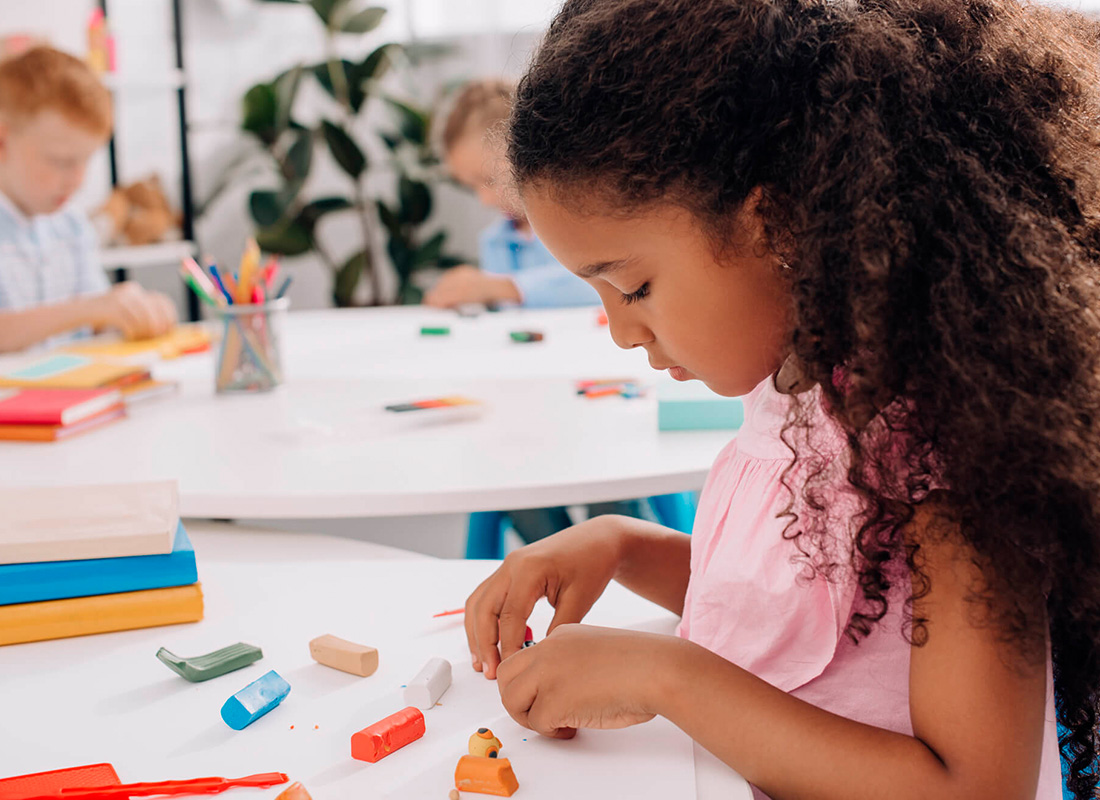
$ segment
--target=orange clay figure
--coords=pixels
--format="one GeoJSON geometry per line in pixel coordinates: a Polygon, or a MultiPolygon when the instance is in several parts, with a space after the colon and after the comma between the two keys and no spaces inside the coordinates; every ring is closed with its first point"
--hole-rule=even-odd
{"type": "Polygon", "coordinates": [[[518,789],[519,785],[508,759],[494,758],[467,755],[460,758],[455,770],[455,786],[458,790],[484,794],[509,797],[518,789]]]}
{"type": "Polygon", "coordinates": [[[491,758],[497,758],[502,745],[499,739],[494,735],[490,729],[482,727],[470,736],[468,747],[470,755],[491,758]]]}
{"type": "Polygon", "coordinates": [[[288,787],[275,798],[275,800],[312,800],[311,796],[305,788],[300,782],[295,782],[288,787]]]}
{"type": "Polygon", "coordinates": [[[375,763],[382,758],[422,737],[425,732],[425,722],[423,713],[419,709],[409,706],[352,735],[351,740],[351,754],[354,759],[375,763]]]}

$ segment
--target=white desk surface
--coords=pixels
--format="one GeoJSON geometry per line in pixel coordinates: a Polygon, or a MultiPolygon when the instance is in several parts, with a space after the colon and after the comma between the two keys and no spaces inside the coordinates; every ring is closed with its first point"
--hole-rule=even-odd
{"type": "Polygon", "coordinates": [[[472,319],[420,307],[289,313],[284,336],[286,384],[268,395],[215,396],[212,353],[156,364],[154,377],[182,381],[181,393],[134,408],[130,419],[58,444],[0,443],[0,471],[6,485],[58,485],[166,478],[179,480],[183,516],[210,518],[319,518],[388,516],[579,504],[699,489],[715,456],[733,435],[729,431],[657,432],[655,397],[586,399],[575,394],[575,379],[630,376],[651,384],[662,377],[649,368],[644,352],[617,349],[592,308],[488,313],[472,319]],[[433,424],[429,412],[383,412],[385,404],[461,393],[485,401],[489,407],[479,419],[433,424]],[[514,330],[542,330],[542,343],[516,344],[507,335],[514,330]],[[421,325],[448,325],[449,337],[421,337],[421,325]]]}
{"type": "MultiPolygon", "coordinates": [[[[695,753],[686,737],[663,719],[622,731],[583,731],[571,742],[548,741],[518,727],[504,714],[495,685],[470,669],[460,616],[432,620],[431,614],[458,605],[495,565],[490,562],[446,561],[324,536],[240,531],[223,526],[191,524],[206,601],[206,619],[194,624],[0,647],[0,777],[105,761],[113,764],[124,782],[281,771],[304,783],[315,799],[446,798],[455,763],[473,729],[488,724],[502,739],[522,785],[516,799],[632,797],[697,797],[701,800],[752,800],[746,783],[703,751],[695,753]],[[428,732],[424,739],[372,765],[350,759],[349,735],[404,706],[399,689],[432,656],[445,656],[454,664],[454,684],[437,707],[425,712],[428,732]],[[160,645],[186,657],[208,652],[239,640],[262,646],[265,658],[245,669],[199,684],[187,683],[154,659],[160,645]],[[272,668],[293,686],[283,704],[241,732],[231,731],[218,716],[224,699],[272,668]],[[318,665],[309,658],[308,640],[325,632],[379,647],[381,665],[373,677],[359,678],[318,665]],[[572,779],[580,773],[609,773],[612,790],[572,779]],[[663,781],[684,791],[662,794],[644,783],[663,781]]],[[[675,620],[668,613],[613,585],[590,614],[591,623],[668,630],[675,620]]],[[[233,790],[226,797],[275,797],[279,788],[233,790]]],[[[550,618],[549,608],[537,608],[531,623],[540,636],[550,618]]]]}

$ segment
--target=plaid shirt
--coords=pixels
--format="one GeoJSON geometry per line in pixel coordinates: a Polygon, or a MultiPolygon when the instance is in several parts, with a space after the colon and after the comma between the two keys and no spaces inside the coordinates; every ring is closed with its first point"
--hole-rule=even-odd
{"type": "Polygon", "coordinates": [[[20,212],[9,198],[0,192],[0,311],[24,309],[66,301],[78,296],[100,294],[109,290],[109,282],[99,263],[96,236],[86,216],[69,208],[53,214],[28,217],[20,212]]]}

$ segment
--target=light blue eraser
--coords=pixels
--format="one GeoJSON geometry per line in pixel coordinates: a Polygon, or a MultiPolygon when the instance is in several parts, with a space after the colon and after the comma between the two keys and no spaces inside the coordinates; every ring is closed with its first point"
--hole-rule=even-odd
{"type": "Polygon", "coordinates": [[[279,705],[290,692],[291,686],[274,671],[270,671],[229,698],[221,708],[221,717],[230,728],[240,731],[279,705]]]}
{"type": "Polygon", "coordinates": [[[663,384],[658,386],[657,394],[658,414],[658,430],[663,431],[708,430],[737,430],[744,423],[744,407],[740,398],[725,397],[715,394],[701,384],[691,382],[684,384],[663,384]]]}

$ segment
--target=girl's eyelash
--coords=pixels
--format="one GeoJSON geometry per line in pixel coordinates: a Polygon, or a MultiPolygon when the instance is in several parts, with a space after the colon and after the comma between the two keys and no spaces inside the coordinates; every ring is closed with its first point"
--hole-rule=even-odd
{"type": "Polygon", "coordinates": [[[649,291],[649,285],[647,281],[635,291],[629,294],[622,294],[621,297],[623,303],[628,305],[640,301],[648,295],[649,291]]]}

